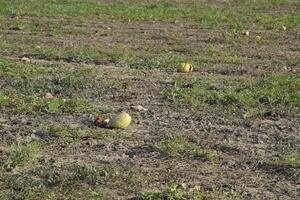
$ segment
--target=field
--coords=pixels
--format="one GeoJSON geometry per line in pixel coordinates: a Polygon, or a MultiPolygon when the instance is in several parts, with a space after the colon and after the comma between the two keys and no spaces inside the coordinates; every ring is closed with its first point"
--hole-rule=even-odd
{"type": "Polygon", "coordinates": [[[300,0],[288,0],[117,0],[0,0],[0,199],[50,199],[124,199],[133,200],[282,199],[287,200],[300,199],[300,0]],[[109,118],[125,110],[132,116],[132,124],[124,130],[97,127],[94,123],[95,117],[109,118]],[[194,64],[193,73],[177,73],[177,66],[185,62],[194,64]],[[22,57],[30,58],[30,62],[25,60],[21,61],[22,57]],[[146,109],[136,109],[138,105],[146,109]]]}

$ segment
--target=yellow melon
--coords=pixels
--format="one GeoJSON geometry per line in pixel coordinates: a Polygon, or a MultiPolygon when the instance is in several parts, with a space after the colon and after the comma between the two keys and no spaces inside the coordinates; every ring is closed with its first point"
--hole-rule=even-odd
{"type": "Polygon", "coordinates": [[[186,63],[182,63],[177,69],[178,72],[187,73],[188,73],[192,72],[193,68],[192,64],[186,63]]]}
{"type": "Polygon", "coordinates": [[[124,112],[120,113],[121,114],[115,116],[108,121],[107,127],[110,128],[124,129],[128,127],[129,126],[131,122],[131,118],[129,114],[125,112],[124,112]]]}

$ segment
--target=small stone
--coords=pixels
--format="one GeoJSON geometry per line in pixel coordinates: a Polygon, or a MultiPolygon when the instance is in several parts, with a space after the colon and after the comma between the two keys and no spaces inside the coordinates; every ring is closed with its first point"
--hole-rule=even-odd
{"type": "Polygon", "coordinates": [[[132,109],[136,111],[145,111],[149,110],[139,105],[137,106],[131,106],[131,110],[132,109]]]}
{"type": "Polygon", "coordinates": [[[291,67],[287,67],[287,71],[293,72],[297,72],[295,71],[297,70],[291,67]]]}
{"type": "Polygon", "coordinates": [[[33,141],[40,141],[41,139],[38,135],[34,134],[31,134],[30,136],[33,141]]]}
{"type": "Polygon", "coordinates": [[[46,93],[45,96],[45,98],[50,99],[54,98],[54,96],[50,93],[46,93]]]}
{"type": "Polygon", "coordinates": [[[181,187],[184,191],[185,190],[189,187],[188,186],[186,183],[182,183],[181,185],[180,183],[180,189],[181,187]]]}
{"type": "Polygon", "coordinates": [[[199,192],[201,189],[202,188],[198,185],[196,185],[189,190],[192,192],[199,192]]]}
{"type": "Polygon", "coordinates": [[[282,26],[282,28],[285,32],[287,29],[287,27],[286,26],[282,26]]]}
{"type": "Polygon", "coordinates": [[[249,31],[245,31],[241,33],[244,35],[249,36],[250,34],[250,32],[249,31]]]}
{"type": "Polygon", "coordinates": [[[97,140],[91,139],[89,139],[86,141],[86,145],[91,146],[95,146],[97,144],[97,140]]]}
{"type": "Polygon", "coordinates": [[[22,63],[26,64],[30,63],[30,59],[26,57],[22,57],[21,60],[22,63]]]}

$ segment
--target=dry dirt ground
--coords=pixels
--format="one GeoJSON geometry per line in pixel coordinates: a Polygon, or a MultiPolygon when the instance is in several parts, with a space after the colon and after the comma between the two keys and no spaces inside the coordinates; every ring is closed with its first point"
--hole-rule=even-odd
{"type": "MultiPolygon", "coordinates": [[[[181,194],[197,192],[202,195],[194,199],[300,199],[300,167],[299,163],[300,139],[300,125],[299,108],[291,107],[297,112],[292,114],[279,114],[275,111],[267,111],[258,116],[245,117],[243,109],[231,109],[223,105],[176,100],[176,83],[181,81],[181,90],[207,86],[207,91],[222,91],[233,82],[252,82],[278,74],[289,74],[299,80],[299,64],[300,56],[299,29],[252,29],[249,35],[243,34],[244,29],[236,33],[221,27],[203,27],[193,22],[171,21],[141,21],[102,19],[58,18],[42,18],[31,16],[19,16],[18,21],[26,27],[30,27],[40,22],[49,24],[37,31],[9,26],[10,20],[15,20],[8,17],[2,17],[2,28],[0,38],[6,42],[0,51],[2,62],[1,91],[0,136],[0,199],[146,199],[146,193],[164,191],[168,188],[176,188],[181,194]],[[19,105],[28,106],[25,101],[17,104],[17,100],[3,104],[5,98],[24,98],[31,95],[41,99],[48,92],[52,93],[56,98],[79,99],[92,106],[87,109],[71,112],[50,112],[40,109],[29,111],[19,105]],[[95,126],[93,120],[98,116],[110,117],[121,111],[127,111],[133,118],[132,124],[126,130],[111,130],[95,126]],[[194,71],[189,74],[176,73],[176,66],[170,65],[164,68],[159,67],[163,61],[144,63],[140,61],[173,54],[180,55],[187,61],[194,63],[194,71]],[[58,50],[72,47],[82,49],[90,47],[96,56],[79,56],[74,58],[81,50],[70,53],[58,50]],[[296,162],[289,163],[283,156],[291,152],[296,152],[296,162]],[[23,55],[31,59],[30,64],[22,64],[19,60],[23,55]],[[7,65],[22,67],[8,73],[7,65]],[[56,52],[45,53],[38,50],[45,47],[56,52]],[[132,108],[139,105],[143,106],[147,111],[139,111],[132,108]],[[73,73],[75,78],[69,77],[68,82],[63,82],[68,73],[73,73]],[[134,54],[139,60],[134,62],[129,59],[134,54]],[[35,69],[41,67],[43,75],[36,73],[35,69]],[[205,153],[194,152],[196,147],[205,153]],[[30,69],[24,73],[22,66],[30,69]],[[102,57],[96,58],[100,51],[102,57]],[[84,136],[72,136],[79,133],[84,136]],[[200,59],[196,55],[204,55],[200,59]]],[[[225,2],[218,0],[217,5],[225,2]]],[[[163,199],[172,199],[166,195],[163,199]]]]}

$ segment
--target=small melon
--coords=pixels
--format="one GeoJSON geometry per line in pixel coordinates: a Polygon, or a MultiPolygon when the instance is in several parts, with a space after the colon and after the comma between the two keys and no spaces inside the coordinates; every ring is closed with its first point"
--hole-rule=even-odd
{"type": "Polygon", "coordinates": [[[188,73],[192,72],[193,68],[192,64],[186,63],[182,63],[177,69],[178,72],[187,73],[188,73]]]}
{"type": "Polygon", "coordinates": [[[120,113],[121,114],[115,116],[108,121],[107,127],[110,128],[124,129],[128,127],[129,126],[131,122],[131,118],[129,114],[125,112],[124,112],[120,113]]]}

